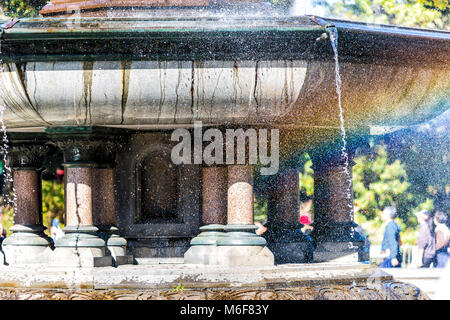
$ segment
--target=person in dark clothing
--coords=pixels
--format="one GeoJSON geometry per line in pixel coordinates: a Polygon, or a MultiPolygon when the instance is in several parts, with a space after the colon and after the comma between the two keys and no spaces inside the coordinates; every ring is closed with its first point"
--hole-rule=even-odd
{"type": "Polygon", "coordinates": [[[380,265],[381,268],[400,268],[401,266],[402,259],[400,251],[400,228],[394,220],[396,216],[396,209],[393,207],[385,207],[382,213],[382,220],[387,223],[384,233],[382,244],[382,253],[385,257],[384,261],[380,265]]]}
{"type": "Polygon", "coordinates": [[[418,268],[430,268],[431,264],[436,265],[435,258],[435,235],[434,230],[432,213],[426,210],[422,210],[418,212],[417,211],[416,215],[419,225],[419,231],[417,241],[417,245],[419,250],[418,257],[418,268]]]}
{"type": "Polygon", "coordinates": [[[449,258],[449,253],[448,251],[450,239],[450,231],[446,225],[448,218],[448,214],[441,211],[437,211],[434,218],[435,228],[436,243],[435,254],[435,268],[445,268],[448,262],[449,258]]]}

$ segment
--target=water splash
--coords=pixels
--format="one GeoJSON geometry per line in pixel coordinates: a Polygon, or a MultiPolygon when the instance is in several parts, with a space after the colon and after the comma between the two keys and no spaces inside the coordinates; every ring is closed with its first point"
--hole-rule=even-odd
{"type": "MultiPolygon", "coordinates": [[[[338,99],[338,103],[340,124],[341,135],[342,141],[341,153],[344,160],[344,173],[347,178],[347,191],[346,193],[347,203],[350,210],[351,220],[352,222],[354,219],[354,214],[352,196],[352,176],[350,172],[349,155],[347,149],[347,136],[345,127],[344,112],[342,105],[342,82],[340,74],[339,64],[338,45],[338,31],[335,26],[327,28],[330,39],[331,45],[334,53],[335,69],[335,79],[336,91],[338,99]]],[[[351,241],[348,245],[350,249],[356,248],[351,241]]],[[[354,239],[354,230],[355,229],[351,228],[351,238],[354,239]]]]}
{"type": "MultiPolygon", "coordinates": [[[[3,142],[0,149],[3,156],[2,160],[4,165],[4,183],[9,183],[13,184],[13,180],[12,169],[7,163],[8,148],[9,142],[6,131],[6,126],[4,122],[4,113],[6,108],[4,104],[0,104],[0,124],[2,135],[2,140],[3,142]]],[[[10,194],[5,194],[6,205],[8,204],[14,207],[15,199],[15,190],[13,186],[13,198],[11,198],[10,194]]]]}
{"type": "MultiPolygon", "coordinates": [[[[1,146],[0,151],[3,156],[2,163],[3,161],[3,166],[4,184],[9,183],[12,185],[13,196],[12,200],[9,193],[5,196],[4,200],[5,204],[10,206],[15,209],[14,204],[15,206],[16,200],[16,192],[13,183],[13,179],[12,168],[7,164],[8,147],[9,143],[7,135],[7,130],[6,126],[4,122],[4,113],[6,109],[3,99],[1,99],[0,104],[0,123],[2,135],[2,140],[3,142],[1,146]]],[[[0,38],[0,66],[1,68],[0,72],[3,72],[3,60],[1,59],[2,51],[2,43],[3,33],[0,38]]],[[[13,209],[13,217],[15,211],[13,209]]]]}

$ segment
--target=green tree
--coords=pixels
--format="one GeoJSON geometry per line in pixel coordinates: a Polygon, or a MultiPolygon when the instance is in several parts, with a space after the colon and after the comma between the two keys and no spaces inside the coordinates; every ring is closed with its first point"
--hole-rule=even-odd
{"type": "Polygon", "coordinates": [[[415,244],[415,234],[417,227],[417,220],[414,213],[421,209],[433,210],[433,200],[429,198],[413,193],[404,164],[398,159],[389,162],[388,152],[386,146],[382,145],[376,145],[368,155],[362,155],[355,158],[356,164],[353,169],[354,209],[355,221],[363,227],[367,231],[372,242],[377,243],[381,241],[382,233],[380,231],[382,228],[381,213],[384,207],[393,205],[396,206],[399,216],[397,220],[402,230],[402,242],[411,244],[415,244]]]}
{"type": "Polygon", "coordinates": [[[0,10],[3,15],[11,17],[34,17],[38,16],[38,12],[49,0],[0,0],[0,10]]]}
{"type": "Polygon", "coordinates": [[[351,0],[339,0],[335,2],[327,2],[327,6],[330,16],[352,20],[358,20],[371,23],[387,24],[404,25],[402,26],[444,29],[450,29],[449,10],[449,0],[351,0]]]}
{"type": "Polygon", "coordinates": [[[43,224],[48,228],[46,231],[48,234],[50,229],[53,218],[59,218],[61,228],[63,228],[65,223],[64,216],[65,209],[64,208],[65,203],[64,198],[64,184],[61,182],[53,180],[48,181],[44,180],[42,182],[42,200],[43,224]]]}

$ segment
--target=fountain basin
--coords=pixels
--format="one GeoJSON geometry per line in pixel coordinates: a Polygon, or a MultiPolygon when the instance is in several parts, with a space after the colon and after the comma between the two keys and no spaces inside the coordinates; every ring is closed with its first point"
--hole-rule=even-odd
{"type": "Polygon", "coordinates": [[[411,125],[431,118],[448,109],[450,95],[450,32],[372,25],[312,17],[230,18],[211,17],[177,18],[167,16],[144,18],[65,18],[23,19],[10,29],[3,30],[2,53],[3,71],[0,75],[0,92],[6,107],[4,122],[10,130],[42,131],[43,127],[88,125],[146,129],[172,128],[191,125],[196,119],[208,124],[262,125],[295,128],[339,128],[334,81],[334,58],[326,31],[331,22],[339,31],[339,47],[345,120],[348,129],[365,130],[373,126],[411,125]]]}

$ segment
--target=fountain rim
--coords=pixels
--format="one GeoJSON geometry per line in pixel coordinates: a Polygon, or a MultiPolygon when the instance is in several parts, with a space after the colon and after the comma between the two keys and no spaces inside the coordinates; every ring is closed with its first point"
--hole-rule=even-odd
{"type": "Polygon", "coordinates": [[[143,17],[115,17],[49,18],[27,18],[19,19],[15,25],[9,28],[2,28],[8,21],[0,21],[1,40],[32,40],[90,38],[104,38],[106,34],[114,38],[118,37],[142,34],[163,33],[167,34],[174,33],[243,32],[303,32],[326,31],[327,27],[336,27],[340,32],[372,34],[378,34],[393,37],[450,41],[450,31],[435,29],[416,28],[385,24],[375,24],[351,20],[333,19],[307,15],[307,16],[238,17],[234,16],[225,18],[213,16],[191,17],[178,18],[171,16],[143,17]],[[141,23],[141,27],[133,28],[128,23],[141,23]],[[81,21],[81,27],[75,24],[68,26],[72,21],[81,21]],[[163,25],[167,22],[171,25],[163,25]]]}

